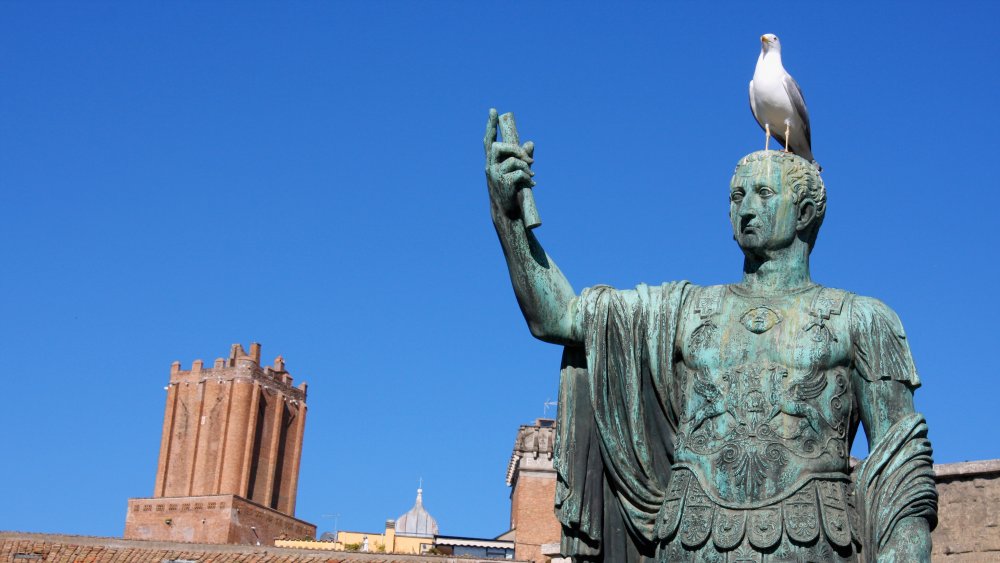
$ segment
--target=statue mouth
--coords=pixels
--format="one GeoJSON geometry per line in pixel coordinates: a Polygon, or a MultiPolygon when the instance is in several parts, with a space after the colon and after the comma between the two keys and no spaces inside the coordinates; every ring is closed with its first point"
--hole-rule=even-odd
{"type": "Polygon", "coordinates": [[[756,234],[759,229],[760,224],[759,226],[758,222],[754,221],[755,217],[742,217],[740,223],[740,227],[739,232],[742,234],[756,234]]]}

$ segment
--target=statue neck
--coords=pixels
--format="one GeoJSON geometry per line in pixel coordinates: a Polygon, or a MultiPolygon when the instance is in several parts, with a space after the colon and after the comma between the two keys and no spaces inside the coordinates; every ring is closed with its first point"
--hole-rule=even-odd
{"type": "Polygon", "coordinates": [[[809,246],[800,240],[784,249],[766,251],[763,256],[746,252],[745,256],[741,288],[747,293],[761,295],[784,293],[812,285],[809,269],[809,246]]]}

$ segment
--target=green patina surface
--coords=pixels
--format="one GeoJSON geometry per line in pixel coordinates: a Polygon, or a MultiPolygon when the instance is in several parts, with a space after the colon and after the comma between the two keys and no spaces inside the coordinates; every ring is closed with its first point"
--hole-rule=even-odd
{"type": "MultiPolygon", "coordinates": [[[[734,238],[744,253],[743,278],[739,284],[702,287],[683,282],[621,290],[599,285],[577,294],[522,218],[524,196],[533,185],[533,144],[517,145],[512,114],[503,116],[504,142],[497,142],[498,114],[491,110],[484,141],[492,214],[520,307],[534,336],[564,346],[556,467],[559,476],[556,509],[563,526],[563,553],[577,561],[918,561],[930,559],[930,532],[936,523],[936,501],[926,424],[913,407],[913,391],[920,385],[902,326],[893,311],[880,301],[814,283],[809,275],[809,261],[826,209],[826,190],[817,168],[800,157],[777,151],[759,151],[740,159],[730,183],[730,215],[734,238]],[[852,471],[848,460],[852,441],[863,423],[872,454],[852,471]]],[[[538,220],[531,203],[531,226],[538,220]]]]}

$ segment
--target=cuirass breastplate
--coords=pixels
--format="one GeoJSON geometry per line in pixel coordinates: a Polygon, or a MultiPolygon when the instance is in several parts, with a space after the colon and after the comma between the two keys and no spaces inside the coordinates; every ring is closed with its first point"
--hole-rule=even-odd
{"type": "Polygon", "coordinates": [[[674,399],[677,421],[675,464],[690,470],[705,491],[718,505],[746,510],[770,505],[794,493],[811,479],[845,479],[848,467],[849,436],[854,407],[849,374],[849,329],[843,311],[846,292],[816,287],[776,298],[742,296],[728,285],[700,288],[687,300],[679,333],[681,360],[677,366],[674,399]]]}

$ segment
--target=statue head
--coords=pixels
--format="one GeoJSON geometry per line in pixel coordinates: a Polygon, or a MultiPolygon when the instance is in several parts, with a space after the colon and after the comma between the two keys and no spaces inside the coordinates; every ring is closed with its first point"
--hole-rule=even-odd
{"type": "Polygon", "coordinates": [[[826,193],[824,184],[816,166],[796,155],[777,151],[757,151],[742,158],[737,165],[730,186],[730,216],[735,240],[746,253],[761,255],[796,244],[805,244],[811,253],[826,210],[826,193]]]}

